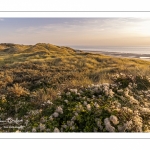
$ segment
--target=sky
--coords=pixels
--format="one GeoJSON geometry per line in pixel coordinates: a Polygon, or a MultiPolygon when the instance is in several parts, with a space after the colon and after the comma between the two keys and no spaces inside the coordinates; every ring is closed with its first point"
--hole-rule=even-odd
{"type": "Polygon", "coordinates": [[[48,43],[61,46],[86,47],[90,47],[113,46],[150,46],[150,18],[131,18],[126,18],[0,18],[0,43],[6,43],[25,44],[48,43]]]}

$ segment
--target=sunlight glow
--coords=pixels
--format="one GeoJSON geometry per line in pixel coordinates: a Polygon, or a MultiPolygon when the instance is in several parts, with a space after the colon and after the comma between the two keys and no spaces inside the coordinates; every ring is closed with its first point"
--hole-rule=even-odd
{"type": "Polygon", "coordinates": [[[139,27],[139,31],[136,32],[138,32],[142,35],[150,36],[150,21],[143,21],[145,22],[141,22],[139,27]]]}

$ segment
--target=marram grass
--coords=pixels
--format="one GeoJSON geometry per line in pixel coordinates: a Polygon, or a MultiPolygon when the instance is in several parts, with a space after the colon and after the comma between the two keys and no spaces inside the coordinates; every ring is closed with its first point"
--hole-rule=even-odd
{"type": "Polygon", "coordinates": [[[150,62],[138,59],[119,58],[98,54],[94,54],[82,52],[78,52],[68,47],[62,47],[43,43],[39,43],[35,45],[29,45],[1,44],[0,47],[0,124],[0,131],[3,132],[150,132],[150,86],[150,62]]]}

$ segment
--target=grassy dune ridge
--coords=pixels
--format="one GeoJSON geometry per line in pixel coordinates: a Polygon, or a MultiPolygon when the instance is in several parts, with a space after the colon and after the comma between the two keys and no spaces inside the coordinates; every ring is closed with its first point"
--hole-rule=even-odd
{"type": "Polygon", "coordinates": [[[72,48],[43,43],[39,43],[35,45],[2,44],[0,44],[0,116],[1,120],[6,120],[6,123],[0,123],[0,132],[14,132],[18,131],[25,132],[103,132],[150,132],[150,89],[150,62],[139,59],[118,58],[99,54],[88,53],[80,51],[76,51],[72,48]],[[17,125],[14,121],[17,118],[23,121],[18,124],[23,126],[20,128],[6,128],[3,126],[17,125]]]}

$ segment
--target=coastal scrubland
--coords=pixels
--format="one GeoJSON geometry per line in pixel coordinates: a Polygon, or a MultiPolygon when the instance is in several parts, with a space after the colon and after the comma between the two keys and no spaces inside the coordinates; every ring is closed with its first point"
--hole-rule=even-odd
{"type": "Polygon", "coordinates": [[[95,54],[73,49],[69,47],[52,45],[52,44],[39,43],[35,45],[24,45],[4,43],[0,45],[0,128],[0,132],[150,132],[150,61],[132,58],[121,58],[109,56],[101,54],[95,54]]]}

